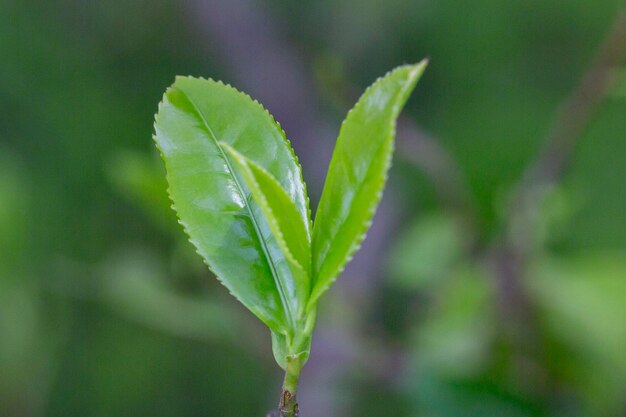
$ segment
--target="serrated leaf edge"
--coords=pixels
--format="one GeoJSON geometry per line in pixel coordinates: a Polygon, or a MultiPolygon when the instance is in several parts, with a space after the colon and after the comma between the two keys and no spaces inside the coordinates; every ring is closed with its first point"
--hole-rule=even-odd
{"type": "MultiPolygon", "coordinates": [[[[395,146],[395,137],[396,133],[397,119],[406,100],[403,100],[401,104],[395,103],[392,109],[396,116],[391,119],[390,124],[391,129],[389,135],[381,142],[384,144],[389,141],[391,142],[391,149],[384,164],[384,174],[380,182],[374,201],[362,226],[362,230],[355,241],[351,245],[342,263],[336,269],[327,282],[318,286],[317,276],[315,276],[319,271],[314,271],[314,279],[311,295],[307,308],[307,312],[314,307],[319,299],[333,284],[360,248],[373,222],[373,218],[383,195],[384,187],[387,180],[395,146]]],[[[371,85],[366,88],[356,103],[348,112],[341,125],[338,137],[340,136],[345,124],[358,105],[367,95],[370,91],[379,85],[382,81],[396,73],[409,68],[414,68],[409,73],[409,80],[406,84],[400,96],[404,96],[408,90],[412,89],[420,78],[428,63],[428,59],[425,59],[417,64],[409,65],[402,65],[391,70],[382,76],[378,77],[371,85]]]]}
{"type": "Polygon", "coordinates": [[[175,81],[179,78],[187,78],[205,81],[212,82],[228,89],[232,90],[241,95],[246,97],[259,107],[265,113],[278,129],[298,169],[298,178],[303,185],[303,190],[305,202],[307,232],[311,237],[313,226],[312,216],[307,186],[303,176],[302,167],[296,154],[282,126],[268,110],[256,99],[252,97],[247,93],[240,90],[231,85],[220,80],[216,80],[210,77],[192,76],[191,75],[183,76],[175,76],[175,81]]]}
{"type": "MultiPolygon", "coordinates": [[[[253,310],[238,296],[231,290],[223,279],[216,271],[201,252],[201,244],[191,236],[188,224],[182,219],[172,196],[169,170],[166,169],[166,176],[168,185],[167,189],[167,193],[171,203],[171,207],[176,214],[178,223],[182,226],[189,241],[193,246],[196,252],[200,257],[208,268],[218,280],[234,298],[247,308],[271,329],[282,334],[286,334],[289,328],[295,326],[290,323],[282,323],[265,316],[260,310],[253,310]],[[280,326],[285,324],[287,328],[280,326]]],[[[167,88],[159,105],[154,117],[154,128],[155,132],[153,139],[164,163],[167,167],[167,162],[164,154],[157,140],[156,135],[157,125],[159,121],[159,116],[164,107],[169,93],[175,90],[174,84],[167,88]]],[[[260,106],[267,115],[274,120],[270,113],[257,101],[253,99],[248,95],[239,91],[233,87],[222,82],[204,78],[191,76],[187,78],[193,78],[216,83],[233,90],[238,93],[243,95],[260,106]]],[[[295,155],[281,128],[277,125],[282,133],[284,139],[291,150],[292,154],[295,155]]],[[[287,309],[287,301],[283,300],[283,309],[287,309]]],[[[296,160],[296,165],[298,165],[301,177],[301,169],[296,160]]],[[[176,80],[186,77],[177,76],[176,80]]],[[[284,298],[280,293],[280,299],[284,298]]],[[[306,187],[304,190],[306,196],[306,187]]]]}

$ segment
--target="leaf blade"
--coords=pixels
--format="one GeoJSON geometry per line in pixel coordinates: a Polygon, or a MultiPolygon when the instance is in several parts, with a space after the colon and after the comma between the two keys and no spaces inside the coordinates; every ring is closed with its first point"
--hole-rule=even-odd
{"type": "Polygon", "coordinates": [[[396,119],[428,63],[424,60],[418,64],[398,67],[379,79],[366,90],[343,122],[332,158],[314,222],[312,250],[314,283],[309,303],[310,309],[333,282],[359,247],[365,235],[382,194],[393,151],[396,119]]]}
{"type": "Polygon", "coordinates": [[[311,237],[302,219],[298,214],[297,209],[287,193],[273,177],[263,168],[227,144],[223,143],[224,148],[231,156],[256,202],[261,209],[274,237],[288,262],[290,269],[295,280],[296,290],[299,299],[303,301],[298,312],[298,318],[302,316],[310,290],[311,245],[311,237]]]}
{"type": "Polygon", "coordinates": [[[281,263],[279,248],[264,241],[263,236],[268,234],[267,228],[258,226],[255,216],[259,215],[259,209],[250,203],[249,195],[241,185],[225,152],[219,145],[220,140],[245,151],[249,155],[254,155],[255,162],[275,177],[293,200],[302,219],[308,218],[308,201],[299,165],[280,127],[260,104],[231,87],[215,81],[186,77],[177,77],[176,81],[166,92],[155,119],[155,140],[166,165],[170,197],[188,236],[209,267],[234,296],[273,330],[284,334],[293,326],[295,294],[281,294],[276,285],[276,270],[271,265],[281,263]]]}

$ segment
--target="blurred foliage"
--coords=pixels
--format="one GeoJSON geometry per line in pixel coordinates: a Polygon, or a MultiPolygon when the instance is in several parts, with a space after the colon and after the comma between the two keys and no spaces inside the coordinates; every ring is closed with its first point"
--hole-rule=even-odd
{"type": "MultiPolygon", "coordinates": [[[[626,103],[623,81],[610,95],[587,128],[559,185],[538,191],[532,226],[509,217],[511,191],[539,150],[558,103],[573,89],[623,1],[531,0],[480,0],[467,4],[450,1],[271,0],[262,9],[275,20],[279,32],[314,76],[323,116],[338,124],[354,95],[386,69],[430,55],[431,65],[404,114],[434,135],[458,163],[476,210],[449,208],[437,198],[437,186],[419,168],[398,157],[390,182],[401,217],[385,255],[385,274],[366,311],[350,312],[350,329],[368,345],[400,345],[406,359],[390,381],[367,372],[367,366],[345,365],[346,380],[334,388],[357,416],[519,416],[618,417],[626,414],[626,170],[626,103]],[[524,307],[510,312],[493,256],[508,242],[531,241],[524,269],[518,270],[524,307]]],[[[158,1],[0,0],[0,417],[75,416],[260,416],[274,405],[279,376],[268,350],[269,338],[210,275],[179,230],[165,194],[163,171],[150,138],[156,105],[175,74],[203,75],[238,82],[214,39],[206,39],[193,2],[158,1]]],[[[320,318],[321,331],[343,317],[320,318]]]]}
{"type": "Polygon", "coordinates": [[[405,287],[409,290],[417,290],[438,285],[440,281],[449,277],[457,264],[461,261],[463,254],[463,235],[452,217],[441,214],[423,215],[403,233],[396,243],[396,248],[389,257],[389,277],[394,285],[405,287]]]}

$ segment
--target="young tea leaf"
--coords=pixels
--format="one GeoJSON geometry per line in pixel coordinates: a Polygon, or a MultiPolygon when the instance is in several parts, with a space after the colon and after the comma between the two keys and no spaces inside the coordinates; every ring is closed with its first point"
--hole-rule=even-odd
{"type": "Polygon", "coordinates": [[[424,70],[427,62],[423,61],[418,64],[398,67],[369,87],[349,113],[341,128],[315,218],[312,247],[314,283],[308,308],[314,307],[316,302],[332,283],[358,248],[366,233],[383,190],[393,151],[396,120],[403,106],[424,70]]]}
{"type": "MultiPolygon", "coordinates": [[[[310,293],[311,239],[305,220],[299,214],[295,205],[288,194],[272,176],[260,166],[247,158],[226,143],[219,143],[230,154],[242,177],[247,187],[251,192],[255,202],[259,206],[276,242],[281,249],[293,277],[297,296],[300,304],[299,319],[303,315],[306,302],[310,293]]],[[[285,282],[285,286],[291,285],[285,282]]]]}
{"type": "Polygon", "coordinates": [[[211,269],[232,294],[275,332],[286,335],[294,329],[298,311],[302,309],[295,278],[288,267],[289,263],[253,195],[236,171],[232,155],[225,150],[222,142],[238,150],[275,179],[291,201],[308,234],[310,229],[308,202],[305,187],[297,160],[281,128],[260,104],[231,87],[215,81],[186,77],[177,77],[176,81],[166,92],[155,119],[155,140],[165,162],[170,195],[181,222],[195,247],[211,269]]]}

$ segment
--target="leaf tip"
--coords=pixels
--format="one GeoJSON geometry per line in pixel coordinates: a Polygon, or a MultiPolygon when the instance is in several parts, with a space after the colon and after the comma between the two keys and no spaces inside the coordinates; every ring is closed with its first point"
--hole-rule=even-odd
{"type": "Polygon", "coordinates": [[[415,79],[420,78],[423,73],[428,65],[430,61],[430,57],[426,57],[416,64],[410,65],[411,69],[410,73],[410,77],[411,79],[415,79]]]}

